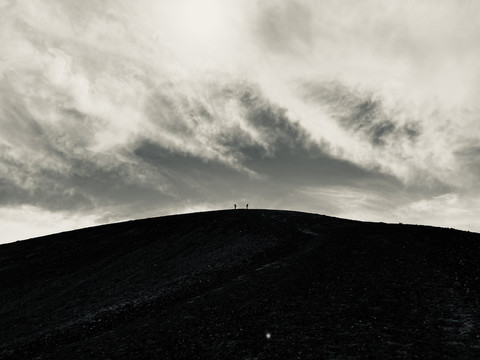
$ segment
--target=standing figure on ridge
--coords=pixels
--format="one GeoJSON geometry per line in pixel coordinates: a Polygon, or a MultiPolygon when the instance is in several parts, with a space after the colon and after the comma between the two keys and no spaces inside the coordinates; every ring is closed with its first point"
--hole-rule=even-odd
{"type": "Polygon", "coordinates": [[[236,203],[235,205],[234,203],[234,209],[238,208],[237,207],[236,203]]]}
{"type": "Polygon", "coordinates": [[[246,209],[248,209],[248,202],[246,205],[246,209]]]}

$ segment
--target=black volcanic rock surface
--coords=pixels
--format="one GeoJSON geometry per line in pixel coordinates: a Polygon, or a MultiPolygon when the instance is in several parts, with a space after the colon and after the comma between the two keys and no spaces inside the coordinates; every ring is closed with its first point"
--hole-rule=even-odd
{"type": "Polygon", "coordinates": [[[256,210],[227,210],[147,219],[78,230],[0,246],[0,359],[387,359],[392,358],[405,359],[480,359],[480,234],[420,226],[359,222],[299,212],[256,210]]]}

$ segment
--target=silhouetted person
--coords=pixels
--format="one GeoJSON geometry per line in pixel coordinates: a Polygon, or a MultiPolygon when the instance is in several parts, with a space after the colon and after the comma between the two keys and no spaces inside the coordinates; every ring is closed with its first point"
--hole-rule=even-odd
{"type": "Polygon", "coordinates": [[[236,209],[237,205],[235,203],[234,205],[234,209],[236,209]]]}
{"type": "Polygon", "coordinates": [[[248,204],[246,204],[246,209],[248,209],[248,204]]]}

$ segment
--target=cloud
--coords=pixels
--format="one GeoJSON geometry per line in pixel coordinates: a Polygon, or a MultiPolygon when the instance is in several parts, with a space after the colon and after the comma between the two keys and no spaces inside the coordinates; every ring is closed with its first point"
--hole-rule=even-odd
{"type": "MultiPolygon", "coordinates": [[[[99,222],[162,214],[190,209],[225,207],[240,201],[264,207],[286,207],[356,217],[367,213],[372,220],[405,216],[419,222],[430,217],[417,206],[426,202],[439,211],[444,206],[471,209],[477,198],[479,125],[478,110],[480,52],[476,46],[480,31],[475,15],[480,11],[479,5],[471,2],[351,1],[261,1],[207,0],[200,5],[196,0],[90,2],[39,0],[34,4],[28,1],[1,1],[0,26],[2,49],[0,56],[0,210],[10,214],[9,224],[20,223],[21,210],[27,206],[39,219],[56,213],[66,225],[70,218],[99,222]],[[440,200],[449,193],[458,197],[454,203],[440,200]]],[[[460,215],[452,217],[452,222],[461,224],[460,215]]]]}
{"type": "Polygon", "coordinates": [[[386,145],[386,142],[398,141],[399,142],[408,141],[413,142],[420,134],[420,121],[412,119],[405,119],[400,116],[396,117],[396,113],[389,114],[382,104],[382,100],[373,94],[365,93],[351,89],[341,84],[329,82],[317,84],[308,83],[304,85],[304,97],[308,100],[327,107],[328,111],[343,127],[356,133],[362,133],[372,145],[382,147],[386,145]]]}
{"type": "Polygon", "coordinates": [[[289,54],[307,51],[311,47],[314,40],[314,35],[312,29],[313,16],[307,3],[299,1],[281,2],[283,1],[264,1],[259,4],[258,14],[256,18],[256,27],[254,27],[254,33],[259,39],[263,47],[274,53],[285,53],[289,54]]]}

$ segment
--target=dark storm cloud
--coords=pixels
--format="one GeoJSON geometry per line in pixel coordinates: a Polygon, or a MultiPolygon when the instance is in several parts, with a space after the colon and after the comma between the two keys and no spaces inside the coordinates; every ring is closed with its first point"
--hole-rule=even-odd
{"type": "Polygon", "coordinates": [[[70,211],[87,210],[92,207],[92,203],[90,199],[76,189],[72,188],[71,183],[66,183],[60,179],[55,175],[44,172],[39,174],[35,174],[35,180],[27,187],[23,187],[11,181],[4,179],[0,183],[0,206],[30,205],[36,206],[53,211],[70,211]]]}
{"type": "MultiPolygon", "coordinates": [[[[398,196],[404,189],[401,183],[392,177],[383,175],[376,171],[367,171],[358,167],[351,163],[330,157],[324,153],[318,148],[314,151],[299,148],[279,151],[273,156],[264,157],[261,152],[252,157],[250,153],[244,154],[245,165],[254,170],[258,171],[262,177],[251,177],[221,163],[208,161],[189,155],[175,153],[146,141],[138,144],[135,154],[141,161],[148,162],[151,166],[167,170],[169,176],[174,183],[172,190],[179,197],[173,198],[172,202],[188,199],[193,202],[201,202],[207,199],[213,202],[223,199],[229,199],[233,202],[243,199],[255,206],[275,204],[281,207],[290,208],[293,194],[305,187],[319,187],[326,186],[340,189],[344,188],[355,189],[366,194],[373,191],[389,196],[398,196]]],[[[325,201],[319,209],[328,212],[337,209],[338,205],[325,201]]]]}
{"type": "Polygon", "coordinates": [[[334,82],[328,82],[326,83],[308,83],[303,86],[302,92],[306,99],[327,107],[328,111],[334,116],[343,127],[354,132],[363,134],[374,146],[382,146],[389,142],[414,141],[420,134],[420,126],[418,121],[410,121],[405,124],[400,124],[390,115],[385,110],[381,100],[376,98],[371,94],[353,90],[341,84],[334,82]]]}
{"type": "Polygon", "coordinates": [[[43,168],[40,163],[31,163],[14,159],[5,154],[12,151],[3,147],[2,156],[0,158],[0,166],[6,170],[0,182],[0,206],[32,205],[55,211],[70,210],[77,210],[92,207],[91,201],[88,196],[80,191],[72,185],[68,177],[69,175],[53,169],[43,168]]]}
{"type": "MultiPolygon", "coordinates": [[[[286,109],[273,105],[254,88],[246,88],[243,93],[239,94],[240,101],[246,110],[246,119],[263,137],[266,141],[269,152],[261,153],[254,157],[247,158],[246,165],[255,170],[286,183],[297,186],[306,185],[348,184],[353,185],[357,182],[369,178],[382,178],[387,181],[387,177],[376,171],[368,171],[348,161],[338,159],[330,155],[327,148],[323,148],[319,143],[313,141],[305,129],[298,123],[289,118],[286,109]]],[[[388,180],[396,182],[393,177],[388,180]]]]}
{"type": "Polygon", "coordinates": [[[262,134],[268,146],[273,152],[284,151],[290,149],[302,148],[307,149],[313,145],[313,141],[309,137],[305,129],[302,128],[298,122],[295,122],[288,118],[287,114],[287,110],[277,106],[271,105],[258,89],[253,87],[244,89],[239,95],[240,102],[246,111],[246,119],[258,132],[262,134]]]}
{"type": "MultiPolygon", "coordinates": [[[[92,120],[78,110],[69,108],[63,109],[59,106],[59,111],[62,117],[62,127],[53,127],[35,116],[28,110],[28,104],[10,88],[10,92],[3,92],[2,103],[2,118],[1,127],[3,132],[9,134],[8,144],[0,146],[0,167],[2,174],[0,185],[0,206],[30,205],[53,211],[85,211],[94,210],[99,206],[104,206],[142,202],[149,208],[149,202],[164,200],[165,196],[158,189],[152,189],[149,184],[142,184],[138,177],[149,171],[126,158],[120,160],[117,154],[98,154],[87,149],[94,131],[90,124],[92,120]]],[[[153,178],[163,182],[163,178],[157,173],[153,178]]]]}
{"type": "MultiPolygon", "coordinates": [[[[401,183],[393,177],[385,175],[376,170],[366,170],[348,161],[332,157],[327,150],[312,140],[306,130],[297,122],[291,119],[286,110],[268,100],[256,85],[235,82],[215,91],[211,96],[210,101],[217,104],[235,103],[245,122],[216,129],[215,136],[208,138],[208,146],[215,149],[221,149],[222,154],[232,156],[246,169],[258,175],[253,177],[247,173],[225,163],[206,158],[200,153],[190,153],[175,151],[156,142],[146,139],[138,143],[134,151],[138,158],[154,167],[165,170],[175,184],[176,192],[196,200],[203,196],[209,198],[234,198],[238,195],[272,201],[278,197],[273,190],[286,194],[305,186],[350,186],[362,188],[402,188],[401,183]]],[[[195,142],[199,131],[198,125],[203,122],[197,115],[201,113],[207,123],[216,123],[218,114],[213,107],[208,110],[202,105],[199,111],[196,102],[178,99],[176,104],[172,104],[171,99],[157,93],[149,106],[154,106],[152,121],[169,117],[174,120],[180,111],[187,114],[196,120],[183,118],[180,126],[187,127],[180,132],[183,142],[195,142]]],[[[177,129],[167,126],[167,131],[176,133],[177,129]]]]}
{"type": "MultiPolygon", "coordinates": [[[[85,158],[80,159],[71,157],[68,153],[54,154],[63,161],[63,167],[61,171],[43,167],[41,163],[35,164],[29,164],[10,161],[4,158],[0,160],[3,166],[7,166],[11,179],[4,178],[0,184],[0,203],[5,206],[20,205],[24,204],[36,206],[51,211],[90,211],[120,204],[135,204],[142,203],[145,208],[151,208],[153,203],[157,201],[163,201],[169,197],[152,184],[142,184],[136,177],[141,177],[145,169],[137,164],[127,161],[123,163],[108,159],[93,156],[89,159],[85,158]]],[[[165,186],[165,177],[157,176],[159,183],[165,186]]],[[[43,156],[49,156],[48,152],[43,156]]]]}
{"type": "MultiPolygon", "coordinates": [[[[234,188],[237,184],[238,179],[243,177],[248,178],[248,176],[239,174],[238,171],[220,162],[206,160],[199,156],[177,152],[173,152],[157,143],[146,139],[137,143],[133,153],[137,161],[145,163],[163,173],[170,183],[171,192],[177,196],[180,194],[186,198],[198,197],[198,193],[205,192],[210,187],[206,185],[216,178],[221,179],[230,184],[230,188],[234,188]]],[[[216,187],[214,191],[219,190],[216,187]]]]}
{"type": "MultiPolygon", "coordinates": [[[[274,191],[271,186],[271,182],[261,178],[249,176],[247,173],[241,172],[221,162],[203,159],[199,156],[172,152],[167,149],[148,141],[139,142],[134,152],[139,161],[145,162],[155,168],[161,169],[172,182],[170,190],[173,195],[170,201],[159,204],[163,207],[170,207],[187,202],[192,203],[223,203],[227,202],[228,206],[243,198],[249,198],[251,202],[271,196],[274,191]]],[[[281,182],[271,179],[277,185],[281,186],[281,182]]],[[[236,153],[239,149],[232,149],[236,153]]]]}
{"type": "Polygon", "coordinates": [[[172,140],[171,149],[178,140],[183,146],[175,148],[177,152],[194,153],[209,160],[218,159],[238,168],[248,158],[277,157],[278,153],[300,148],[307,150],[314,146],[314,142],[309,136],[306,130],[297,122],[289,118],[287,110],[271,103],[257,86],[251,83],[239,82],[233,80],[228,84],[211,84],[206,86],[210,91],[188,96],[175,86],[167,85],[154,91],[146,103],[146,113],[153,124],[172,140]],[[228,112],[228,108],[234,108],[234,113],[228,112]],[[202,152],[195,151],[198,147],[202,147],[202,152]],[[232,115],[237,119],[228,119],[232,115]]]}

